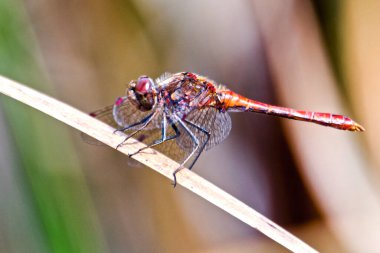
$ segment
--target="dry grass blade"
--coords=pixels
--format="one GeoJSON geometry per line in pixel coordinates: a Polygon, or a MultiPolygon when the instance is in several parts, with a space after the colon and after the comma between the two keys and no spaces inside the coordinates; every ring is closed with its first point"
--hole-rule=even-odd
{"type": "MultiPolygon", "coordinates": [[[[200,196],[234,216],[252,227],[257,229],[278,243],[294,252],[317,252],[302,241],[235,198],[189,170],[182,170],[177,174],[178,184],[200,196]]],[[[9,79],[0,76],[0,92],[47,114],[114,148],[124,139],[124,134],[114,134],[114,129],[107,125],[72,107],[9,79]]],[[[146,165],[152,169],[171,179],[173,171],[180,165],[152,149],[147,149],[146,152],[135,155],[133,158],[146,165]]],[[[123,153],[134,152],[145,145],[132,139],[117,150],[123,153]]]]}

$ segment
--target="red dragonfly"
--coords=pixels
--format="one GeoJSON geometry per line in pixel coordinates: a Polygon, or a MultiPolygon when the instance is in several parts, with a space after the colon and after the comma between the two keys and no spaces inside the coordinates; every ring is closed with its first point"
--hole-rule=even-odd
{"type": "Polygon", "coordinates": [[[177,160],[181,165],[173,174],[175,187],[176,181],[176,174],[188,162],[191,169],[203,151],[209,149],[223,141],[228,135],[231,129],[231,120],[228,112],[254,112],[310,122],[343,130],[354,131],[365,131],[363,127],[348,117],[329,113],[311,112],[275,106],[248,99],[205,77],[194,73],[186,72],[181,72],[174,74],[166,73],[154,81],[147,76],[141,76],[136,80],[131,81],[126,91],[126,95],[117,99],[115,104],[94,112],[90,115],[115,126],[118,130],[126,133],[127,137],[120,145],[133,136],[147,144],[147,146],[130,155],[131,157],[147,148],[155,147],[173,159],[177,160]]]}

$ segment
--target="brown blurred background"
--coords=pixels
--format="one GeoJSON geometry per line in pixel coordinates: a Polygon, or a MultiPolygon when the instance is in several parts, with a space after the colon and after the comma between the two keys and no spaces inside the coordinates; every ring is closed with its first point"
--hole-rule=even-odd
{"type": "MultiPolygon", "coordinates": [[[[379,157],[376,150],[380,150],[380,118],[378,113],[380,88],[380,4],[376,1],[314,1],[300,0],[192,1],[144,0],[140,1],[32,0],[0,0],[0,74],[22,82],[87,112],[112,104],[115,98],[123,94],[129,81],[143,74],[156,77],[165,72],[191,71],[207,76],[248,97],[264,102],[302,109],[350,115],[368,130],[363,133],[350,133],[305,123],[252,114],[232,114],[233,128],[228,139],[202,156],[193,170],[227,191],[296,235],[321,252],[380,252],[379,157]]],[[[88,145],[82,141],[78,132],[34,110],[2,96],[0,102],[0,252],[287,252],[283,247],[181,187],[173,188],[170,181],[146,168],[130,168],[124,156],[109,148],[88,145]]]]}

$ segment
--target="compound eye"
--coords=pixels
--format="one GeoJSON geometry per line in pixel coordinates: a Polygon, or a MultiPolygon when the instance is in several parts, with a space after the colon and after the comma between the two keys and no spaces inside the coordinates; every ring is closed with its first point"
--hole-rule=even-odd
{"type": "Polygon", "coordinates": [[[138,78],[135,88],[135,91],[139,93],[140,94],[145,94],[153,90],[154,84],[152,79],[146,76],[142,76],[138,78]]]}

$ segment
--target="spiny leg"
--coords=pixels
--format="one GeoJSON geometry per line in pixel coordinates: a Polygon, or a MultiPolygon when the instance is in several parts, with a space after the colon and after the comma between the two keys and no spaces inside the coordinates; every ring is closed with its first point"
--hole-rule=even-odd
{"type": "Polygon", "coordinates": [[[114,133],[119,132],[123,132],[129,129],[138,125],[144,124],[147,121],[153,116],[154,112],[148,115],[138,122],[132,124],[115,130],[114,133]]]}
{"type": "Polygon", "coordinates": [[[174,177],[173,183],[174,188],[176,185],[176,175],[180,170],[184,168],[184,164],[191,158],[198,149],[200,145],[199,146],[199,141],[195,135],[193,133],[185,124],[181,119],[177,117],[178,122],[186,131],[190,136],[193,141],[195,142],[196,146],[193,150],[182,163],[179,168],[176,169],[173,173],[173,179],[174,177]]]}
{"type": "Polygon", "coordinates": [[[161,139],[156,140],[151,144],[147,145],[147,146],[140,149],[134,153],[128,155],[130,157],[148,148],[151,148],[157,145],[161,144],[165,142],[176,138],[179,136],[180,136],[180,132],[173,122],[172,124],[171,122],[171,126],[175,132],[176,133],[170,136],[166,136],[166,130],[167,124],[166,117],[165,117],[162,123],[162,135],[161,139]]]}
{"type": "Polygon", "coordinates": [[[190,171],[200,156],[207,144],[210,138],[210,133],[208,131],[201,127],[185,119],[184,120],[185,122],[190,125],[204,133],[206,135],[206,139],[202,145],[202,146],[197,154],[195,158],[191,164],[188,168],[190,171]]]}
{"type": "MultiPolygon", "coordinates": [[[[141,121],[132,125],[132,126],[135,125],[143,124],[142,126],[135,131],[128,135],[121,143],[117,145],[116,149],[117,149],[121,146],[130,138],[145,128],[152,120],[157,113],[157,111],[151,114],[146,117],[141,121]]],[[[131,127],[130,125],[129,129],[131,127]]]]}

